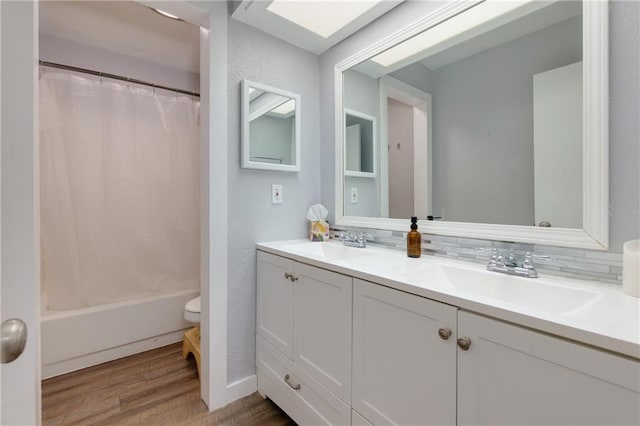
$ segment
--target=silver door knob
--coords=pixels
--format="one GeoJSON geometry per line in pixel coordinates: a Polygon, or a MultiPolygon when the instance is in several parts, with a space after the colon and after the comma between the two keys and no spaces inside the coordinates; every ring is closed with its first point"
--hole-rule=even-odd
{"type": "Polygon", "coordinates": [[[1,326],[1,363],[9,363],[13,361],[21,355],[25,346],[27,338],[27,328],[25,323],[19,319],[10,319],[3,322],[1,326]]]}
{"type": "Polygon", "coordinates": [[[439,337],[444,340],[448,340],[452,333],[451,329],[447,327],[443,328],[440,328],[438,331],[439,337]]]}
{"type": "Polygon", "coordinates": [[[470,338],[465,336],[466,337],[460,338],[457,341],[457,343],[458,347],[462,350],[467,351],[471,345],[471,341],[470,338]]]}
{"type": "Polygon", "coordinates": [[[293,274],[289,272],[285,272],[284,275],[285,279],[290,279],[291,281],[291,279],[293,275],[293,274]]]}

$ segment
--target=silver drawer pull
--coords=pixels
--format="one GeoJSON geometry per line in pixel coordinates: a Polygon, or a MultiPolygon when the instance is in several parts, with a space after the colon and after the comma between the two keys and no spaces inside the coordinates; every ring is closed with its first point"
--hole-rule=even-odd
{"type": "Polygon", "coordinates": [[[461,350],[467,351],[471,345],[471,341],[470,338],[465,336],[466,337],[460,338],[457,340],[457,344],[461,350]]]}
{"type": "Polygon", "coordinates": [[[290,375],[288,374],[286,374],[284,378],[285,383],[295,390],[299,390],[301,389],[301,385],[299,384],[293,384],[290,379],[290,375]]]}
{"type": "Polygon", "coordinates": [[[439,337],[444,340],[448,340],[452,333],[451,329],[447,327],[443,328],[440,328],[438,331],[439,337]]]}
{"type": "Polygon", "coordinates": [[[296,275],[291,274],[291,277],[290,278],[292,282],[294,282],[298,280],[300,278],[296,275]]]}
{"type": "Polygon", "coordinates": [[[292,279],[293,275],[293,274],[289,272],[285,272],[284,275],[285,279],[292,279]]]}

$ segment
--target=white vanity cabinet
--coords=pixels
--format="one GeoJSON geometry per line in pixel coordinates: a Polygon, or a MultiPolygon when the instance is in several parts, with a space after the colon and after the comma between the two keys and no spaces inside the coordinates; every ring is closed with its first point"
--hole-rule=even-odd
{"type": "Polygon", "coordinates": [[[415,425],[420,424],[459,425],[570,424],[640,425],[640,362],[501,321],[459,310],[455,307],[368,282],[354,279],[353,342],[353,409],[373,424],[415,425]]]}
{"type": "Polygon", "coordinates": [[[356,279],[354,283],[353,334],[353,392],[352,405],[355,410],[373,424],[419,425],[424,424],[453,425],[456,421],[456,307],[356,279]]]}
{"type": "Polygon", "coordinates": [[[517,326],[467,312],[459,311],[458,316],[458,338],[468,338],[470,343],[467,350],[458,350],[458,424],[470,425],[561,424],[584,425],[640,425],[640,362],[517,326]]]}
{"type": "MultiPolygon", "coordinates": [[[[280,403],[277,397],[262,386],[269,381],[278,388],[278,392],[300,402],[312,423],[350,424],[352,316],[352,278],[341,274],[303,264],[278,256],[258,251],[257,306],[258,390],[280,403]]],[[[306,421],[306,417],[293,418],[302,424],[306,421]]]]}
{"type": "Polygon", "coordinates": [[[258,390],[274,401],[300,424],[363,425],[472,425],[557,424],[640,425],[640,360],[544,333],[528,327],[474,313],[463,304],[459,307],[396,289],[393,281],[380,277],[382,285],[360,279],[376,279],[372,273],[362,276],[354,269],[354,277],[328,270],[335,267],[327,263],[326,270],[258,250],[257,363],[258,390]]]}

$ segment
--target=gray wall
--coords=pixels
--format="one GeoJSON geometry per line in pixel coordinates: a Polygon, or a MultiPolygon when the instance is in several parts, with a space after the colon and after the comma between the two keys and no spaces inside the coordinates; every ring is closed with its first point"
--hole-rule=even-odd
{"type": "Polygon", "coordinates": [[[433,211],[439,213],[446,211],[444,219],[452,221],[522,225],[534,225],[533,108],[533,75],[580,61],[582,57],[582,17],[579,16],[432,71],[433,91],[433,211]]]}
{"type": "Polygon", "coordinates": [[[610,153],[609,167],[610,177],[610,251],[622,252],[622,243],[630,239],[640,238],[640,59],[640,1],[612,1],[609,23],[610,29],[609,75],[610,81],[609,107],[610,129],[609,133],[610,153]]]}
{"type": "Polygon", "coordinates": [[[304,238],[308,237],[308,223],[305,217],[308,207],[320,201],[319,96],[319,57],[234,20],[230,20],[228,43],[229,94],[228,113],[229,136],[228,205],[229,220],[228,239],[228,383],[233,382],[255,374],[256,243],[273,240],[304,238]],[[300,94],[301,132],[301,169],[298,173],[240,169],[240,97],[242,79],[247,79],[300,94]],[[283,205],[271,205],[271,184],[283,184],[283,205]]]}
{"type": "MultiPolygon", "coordinates": [[[[345,177],[344,203],[345,209],[345,215],[357,216],[380,217],[380,199],[379,178],[378,173],[375,178],[355,177],[351,176],[345,177]],[[359,203],[350,203],[351,188],[358,188],[359,203]]],[[[344,76],[345,82],[343,95],[346,108],[375,117],[377,126],[379,126],[379,89],[378,80],[356,71],[348,71],[344,76]]],[[[379,145],[379,127],[376,131],[376,145],[379,145]]]]}
{"type": "Polygon", "coordinates": [[[95,70],[156,83],[185,90],[199,92],[199,74],[146,61],[112,51],[61,38],[42,32],[39,37],[39,54],[41,60],[95,70]]]}
{"type": "MultiPolygon", "coordinates": [[[[640,237],[640,152],[639,148],[640,126],[638,118],[640,114],[640,36],[637,29],[640,18],[640,2],[613,0],[610,6],[610,60],[609,64],[610,78],[610,191],[611,210],[610,223],[610,251],[620,252],[624,241],[640,237]]],[[[322,200],[330,211],[334,211],[333,157],[334,153],[333,129],[334,125],[333,69],[340,60],[350,56],[404,26],[429,13],[443,3],[437,2],[405,2],[367,27],[321,55],[321,85],[322,173],[324,177],[322,185],[322,200]]]]}

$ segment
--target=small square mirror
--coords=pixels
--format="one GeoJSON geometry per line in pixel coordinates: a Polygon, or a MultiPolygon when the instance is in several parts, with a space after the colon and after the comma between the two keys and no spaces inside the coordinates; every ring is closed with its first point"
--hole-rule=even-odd
{"type": "Polygon", "coordinates": [[[296,172],[300,170],[300,95],[259,83],[243,80],[242,85],[242,142],[241,167],[246,168],[269,170],[290,171],[296,172]]]}

